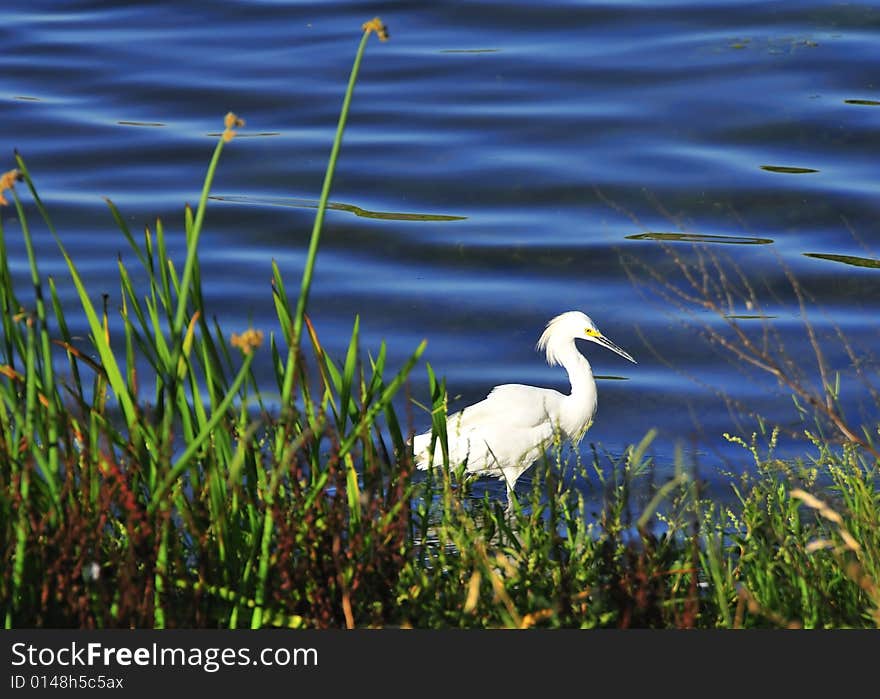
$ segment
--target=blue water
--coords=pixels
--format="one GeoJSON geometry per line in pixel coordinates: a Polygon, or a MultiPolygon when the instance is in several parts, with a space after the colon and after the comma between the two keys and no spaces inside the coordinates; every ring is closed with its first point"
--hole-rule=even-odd
{"type": "MultiPolygon", "coordinates": [[[[806,306],[832,369],[842,372],[844,405],[854,422],[877,421],[877,413],[835,335],[839,327],[875,377],[880,269],[806,254],[850,256],[870,266],[879,248],[880,3],[776,2],[323,2],[125,3],[54,0],[3,4],[0,16],[0,171],[13,167],[12,148],[22,152],[58,227],[96,298],[105,291],[118,300],[117,253],[131,257],[101,198],[111,197],[136,232],[161,217],[182,260],[182,204],[195,202],[224,114],[232,109],[248,123],[224,152],[208,213],[201,258],[208,303],[228,333],[252,325],[275,331],[269,263],[276,259],[290,288],[297,287],[332,136],[362,22],[379,14],[390,29],[390,42],[371,41],[364,60],[331,199],[343,207],[329,212],[309,311],[327,348],[341,356],[357,313],[366,350],[388,340],[391,366],[400,365],[423,337],[429,341],[425,358],[447,380],[457,408],[480,398],[496,383],[523,382],[566,389],[564,373],[546,366],[533,348],[546,320],[562,311],[581,308],[606,334],[640,360],[636,367],[594,345],[583,349],[601,379],[598,415],[587,439],[615,455],[655,426],[660,432],[651,450],[662,467],[671,465],[676,443],[710,475],[716,467],[746,469],[750,457],[722,439],[723,432],[751,433],[758,414],[797,433],[800,422],[790,399],[772,378],[726,356],[686,323],[722,325],[705,312],[692,316],[663,299],[649,282],[651,271],[674,283],[673,253],[693,261],[698,252],[688,241],[657,241],[656,233],[714,236],[699,249],[742,268],[772,329],[814,385],[818,375],[786,269],[809,293],[806,306]],[[350,207],[378,213],[379,217],[355,216],[350,207]]],[[[75,297],[51,237],[41,227],[34,231],[44,272],[55,274],[71,309],[75,297]]],[[[26,284],[26,260],[12,208],[2,214],[13,266],[26,284]]],[[[421,364],[411,381],[410,394],[424,401],[427,381],[421,364]]],[[[759,338],[764,320],[742,319],[741,325],[759,338]]],[[[414,407],[413,428],[425,428],[429,419],[414,407]]],[[[798,445],[787,437],[784,453],[798,453],[798,445]]],[[[734,314],[757,315],[756,308],[735,307],[734,314]]]]}

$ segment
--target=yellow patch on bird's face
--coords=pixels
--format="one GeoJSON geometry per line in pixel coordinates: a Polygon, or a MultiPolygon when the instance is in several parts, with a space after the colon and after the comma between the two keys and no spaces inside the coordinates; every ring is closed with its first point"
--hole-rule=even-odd
{"type": "Polygon", "coordinates": [[[584,332],[585,332],[585,334],[591,337],[601,337],[602,333],[597,329],[593,328],[586,328],[584,332]]]}

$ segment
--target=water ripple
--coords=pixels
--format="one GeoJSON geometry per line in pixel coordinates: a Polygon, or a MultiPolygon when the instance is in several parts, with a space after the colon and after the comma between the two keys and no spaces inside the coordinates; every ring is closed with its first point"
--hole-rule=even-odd
{"type": "MultiPolygon", "coordinates": [[[[464,398],[484,395],[494,382],[531,381],[564,388],[565,376],[543,364],[532,348],[547,318],[567,308],[582,308],[641,362],[618,381],[619,364],[593,347],[582,348],[602,376],[600,410],[589,437],[619,450],[655,425],[666,435],[704,434],[711,451],[728,449],[718,436],[731,427],[727,407],[713,390],[737,394],[754,412],[792,421],[791,402],[714,354],[685,330],[683,316],[630,281],[622,256],[672,278],[669,250],[690,260],[692,242],[746,270],[766,305],[730,315],[751,332],[768,322],[793,353],[809,351],[784,269],[790,269],[828,313],[813,314],[820,331],[839,325],[856,344],[872,346],[880,296],[877,262],[880,185],[876,164],[880,7],[875,3],[768,3],[733,0],[591,3],[478,0],[470,3],[399,3],[382,12],[393,40],[368,45],[337,170],[309,308],[329,351],[343,354],[354,315],[360,313],[367,348],[386,338],[395,359],[427,336],[430,362],[464,398]],[[666,364],[647,345],[659,345],[666,364]]],[[[56,224],[95,294],[118,292],[116,254],[131,257],[100,196],[111,196],[134,232],[163,218],[169,244],[179,260],[185,248],[183,203],[195,203],[224,113],[234,110],[248,125],[224,150],[207,213],[201,272],[209,304],[224,325],[274,327],[270,261],[275,258],[287,280],[299,280],[340,105],[367,6],[351,2],[104,3],[91,0],[36,0],[0,5],[0,109],[8,170],[13,146],[23,153],[56,224]]],[[[76,296],[50,233],[39,224],[32,230],[43,273],[56,275],[63,303],[75,309],[76,296]]],[[[27,257],[13,213],[2,208],[5,239],[17,284],[28,285],[27,257]]],[[[659,455],[673,454],[672,439],[656,442],[659,455]]],[[[834,366],[848,367],[848,357],[828,351],[834,366]]],[[[412,394],[425,389],[417,375],[412,394]]]]}

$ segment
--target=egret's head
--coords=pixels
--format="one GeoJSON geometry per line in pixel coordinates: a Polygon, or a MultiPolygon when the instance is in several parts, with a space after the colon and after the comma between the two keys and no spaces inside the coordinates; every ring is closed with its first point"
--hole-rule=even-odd
{"type": "Polygon", "coordinates": [[[537,344],[537,350],[546,351],[547,362],[552,365],[561,364],[559,353],[566,348],[576,339],[582,339],[596,343],[620,355],[630,361],[636,363],[635,359],[629,354],[603,335],[589,316],[579,311],[569,311],[557,316],[549,321],[537,344]]]}

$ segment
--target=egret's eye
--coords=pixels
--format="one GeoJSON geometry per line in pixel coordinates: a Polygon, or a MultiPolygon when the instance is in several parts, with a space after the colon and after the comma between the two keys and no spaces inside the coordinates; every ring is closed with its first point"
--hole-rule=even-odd
{"type": "Polygon", "coordinates": [[[594,328],[586,328],[585,330],[585,334],[592,337],[601,337],[602,333],[598,330],[594,328]]]}

